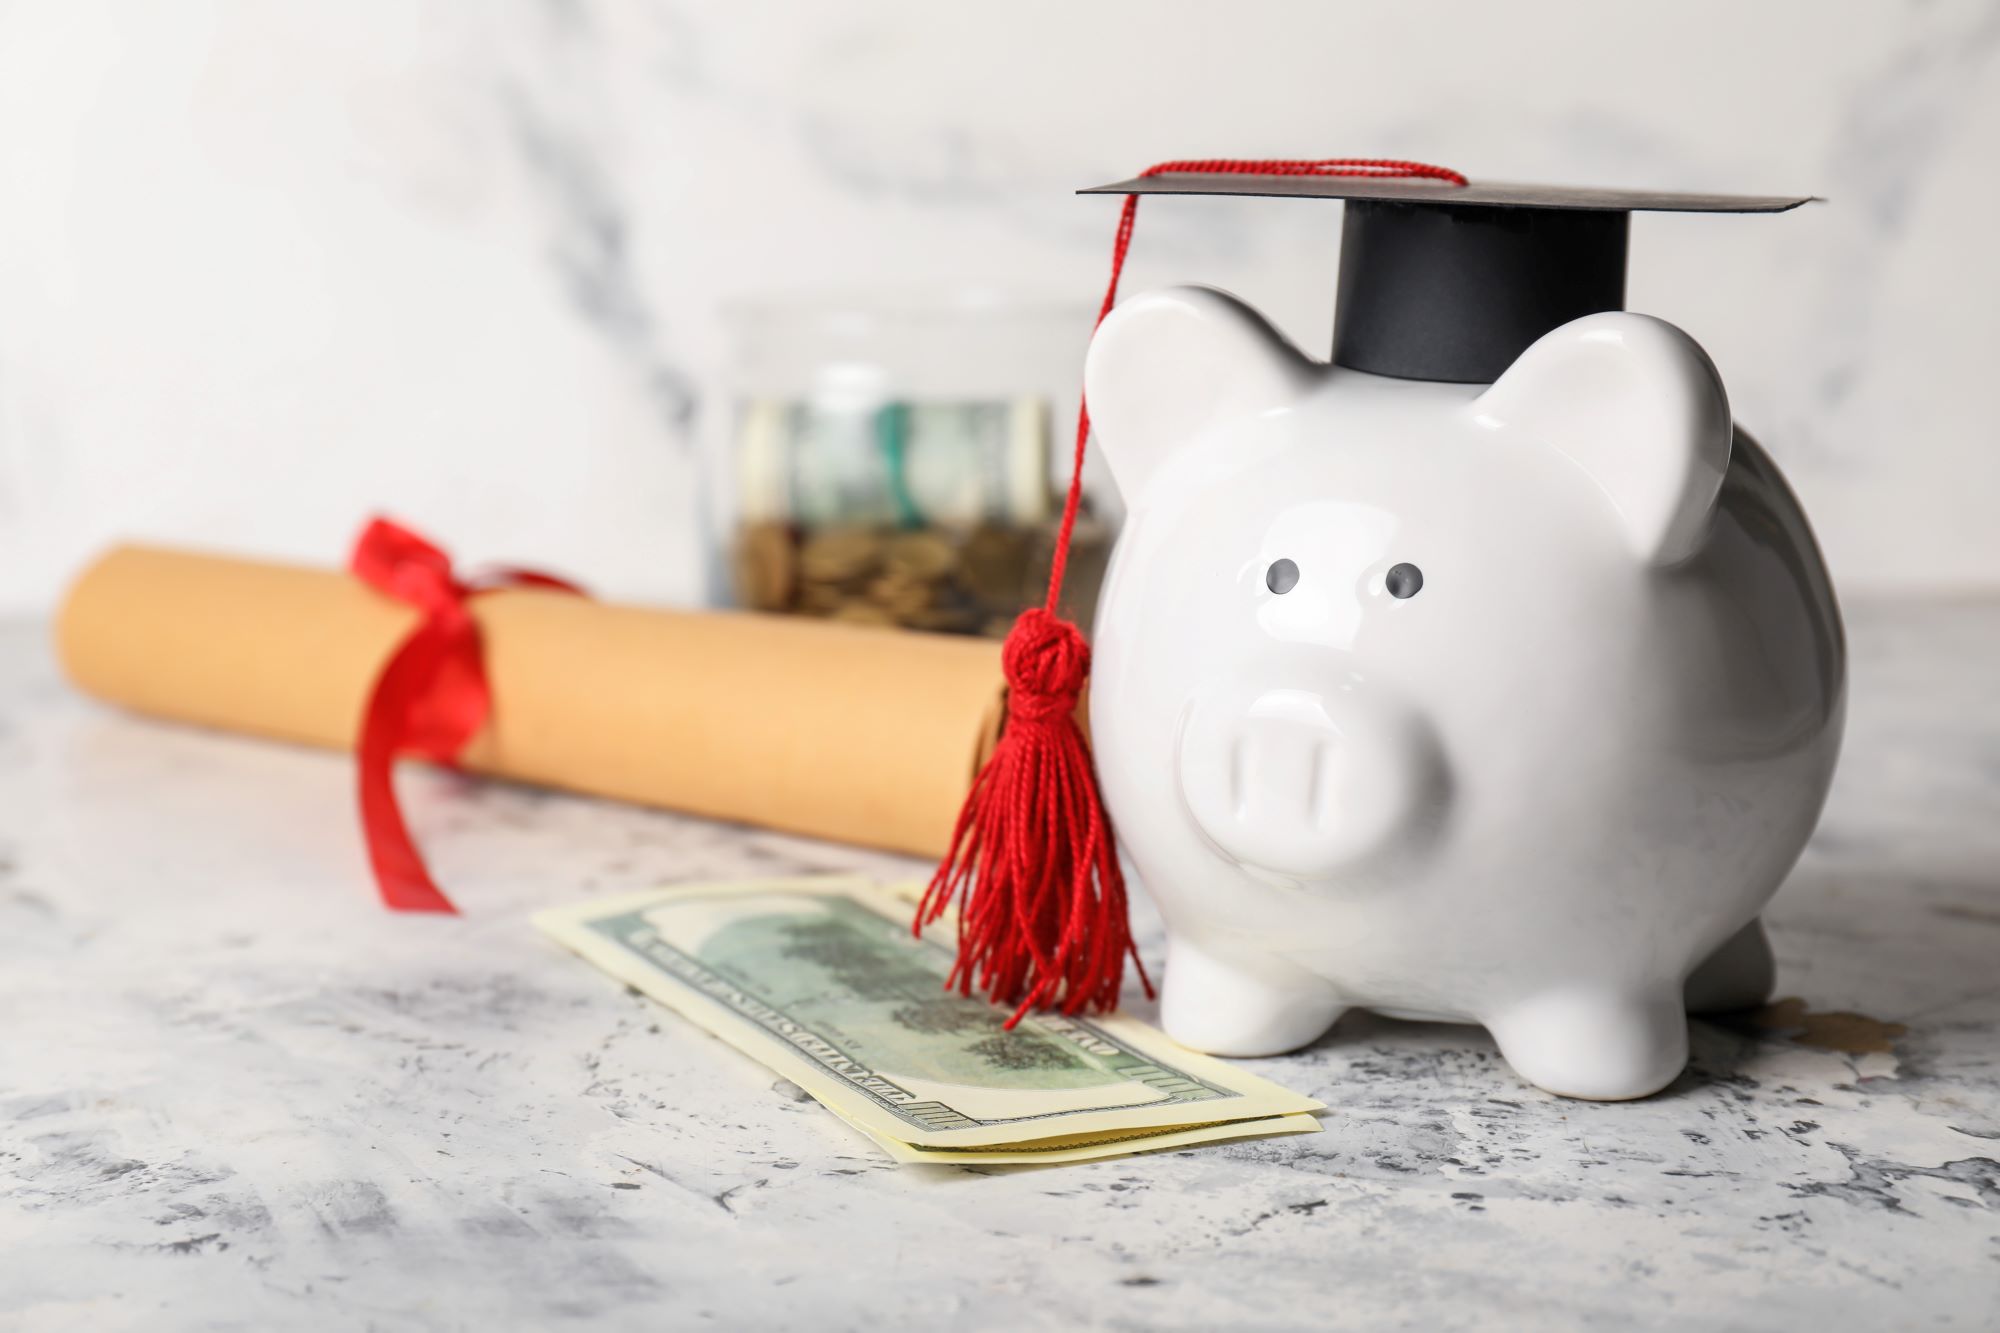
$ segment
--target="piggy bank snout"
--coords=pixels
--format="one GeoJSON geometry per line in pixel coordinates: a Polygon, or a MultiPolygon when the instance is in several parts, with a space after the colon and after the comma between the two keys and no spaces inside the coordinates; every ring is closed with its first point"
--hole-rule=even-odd
{"type": "Polygon", "coordinates": [[[1194,701],[1186,714],[1178,756],[1180,784],[1187,808],[1206,837],[1228,857],[1247,867],[1299,881],[1321,880],[1406,842],[1436,814],[1442,802],[1442,765],[1426,724],[1408,709],[1359,689],[1242,685],[1216,690],[1194,701]]]}

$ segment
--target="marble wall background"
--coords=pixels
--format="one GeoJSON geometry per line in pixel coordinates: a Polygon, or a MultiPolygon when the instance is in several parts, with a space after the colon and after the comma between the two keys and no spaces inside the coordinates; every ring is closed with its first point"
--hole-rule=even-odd
{"type": "MultiPolygon", "coordinates": [[[[1825,194],[1832,202],[1780,218],[1640,218],[1630,303],[1684,325],[1713,351],[1745,420],[1789,467],[1848,590],[1963,588],[2000,581],[2000,453],[1991,401],[2000,347],[2000,4],[1970,0],[1480,4],[1023,0],[979,7],[923,0],[678,4],[632,0],[349,0],[337,5],[0,0],[0,610],[44,609],[92,549],[128,533],[335,560],[364,513],[385,508],[429,527],[469,558],[524,558],[575,572],[610,594],[689,601],[702,596],[704,426],[725,358],[716,309],[740,294],[981,281],[1090,303],[1100,287],[1116,202],[1069,194],[1169,155],[1418,156],[1495,178],[1825,194]]],[[[1312,348],[1327,341],[1337,221],[1322,204],[1177,201],[1148,206],[1127,288],[1196,279],[1241,291],[1312,348]]]]}

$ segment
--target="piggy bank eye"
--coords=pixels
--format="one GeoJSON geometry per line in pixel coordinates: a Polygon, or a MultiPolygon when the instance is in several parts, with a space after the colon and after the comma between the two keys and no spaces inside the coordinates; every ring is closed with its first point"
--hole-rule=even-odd
{"type": "Polygon", "coordinates": [[[1290,591],[1298,583],[1300,575],[1298,567],[1295,562],[1288,558],[1279,558],[1268,567],[1265,578],[1266,587],[1273,593],[1282,595],[1290,591]]]}
{"type": "Polygon", "coordinates": [[[1422,572],[1416,565],[1408,563],[1398,563],[1387,572],[1385,583],[1386,590],[1395,598],[1406,599],[1414,596],[1421,590],[1424,580],[1422,572]]]}

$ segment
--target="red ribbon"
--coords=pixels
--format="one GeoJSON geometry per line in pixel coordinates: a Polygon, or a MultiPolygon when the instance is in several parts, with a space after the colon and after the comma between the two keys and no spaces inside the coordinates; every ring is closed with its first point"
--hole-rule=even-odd
{"type": "Polygon", "coordinates": [[[478,626],[466,604],[471,597],[501,588],[532,587],[581,594],[580,588],[560,579],[523,569],[497,568],[464,582],[454,576],[448,555],[422,537],[388,520],[376,518],[362,532],[350,556],[349,571],[373,589],[418,608],[424,616],[377,677],[367,704],[358,749],[358,791],[361,819],[372,869],[385,905],[393,910],[455,913],[457,909],[434,883],[412,839],[397,802],[392,779],[394,759],[408,753],[454,768],[460,753],[481,729],[492,709],[478,626]]]}

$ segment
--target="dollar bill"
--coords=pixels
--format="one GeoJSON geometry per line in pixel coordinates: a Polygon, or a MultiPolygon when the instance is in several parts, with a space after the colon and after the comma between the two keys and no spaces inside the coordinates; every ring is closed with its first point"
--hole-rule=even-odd
{"type": "Polygon", "coordinates": [[[850,878],[814,878],[678,887],[547,912],[534,919],[540,929],[607,972],[677,1011],[795,1083],[901,1161],[1057,1163],[1250,1135],[1309,1132],[1321,1104],[1234,1067],[1180,1048],[1158,1031],[1121,1014],[1087,1017],[1031,1015],[1007,1031],[1004,1011],[943,989],[953,956],[949,939],[911,937],[909,893],[850,878]]]}
{"type": "Polygon", "coordinates": [[[1040,398],[977,400],[895,401],[863,386],[849,393],[827,393],[801,400],[756,399],[741,404],[736,429],[737,493],[743,520],[795,522],[806,527],[968,525],[988,520],[1023,526],[1050,518],[1055,499],[1050,476],[1049,404],[1040,398]]]}
{"type": "MultiPolygon", "coordinates": [[[[1168,1129],[1136,1130],[1123,1133],[1071,1135],[980,1148],[925,1147],[873,1134],[848,1120],[849,1125],[865,1135],[893,1159],[904,1164],[957,1165],[1049,1165],[1100,1160],[1112,1157],[1230,1140],[1316,1132],[1321,1128],[1314,1115],[1297,1114],[1168,1129]]],[[[839,1115],[839,1107],[828,1107],[839,1115]]]]}

